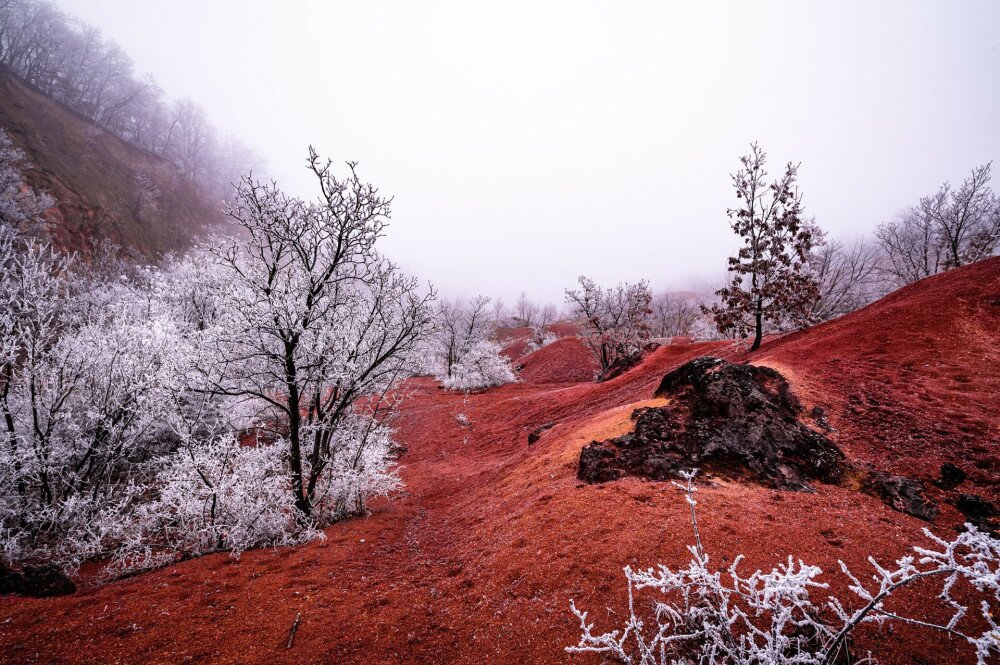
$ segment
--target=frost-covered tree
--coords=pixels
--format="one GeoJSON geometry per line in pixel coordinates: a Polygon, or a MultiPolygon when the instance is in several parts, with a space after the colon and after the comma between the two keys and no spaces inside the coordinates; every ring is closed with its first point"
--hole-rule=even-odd
{"type": "Polygon", "coordinates": [[[904,285],[949,269],[992,256],[1000,245],[1000,200],[990,188],[992,162],[972,169],[971,173],[957,189],[947,182],[933,195],[922,198],[918,205],[906,209],[893,220],[880,225],[875,233],[885,256],[883,269],[898,285],[904,285]]]}
{"type": "Polygon", "coordinates": [[[428,342],[431,371],[446,388],[456,390],[475,390],[512,382],[517,378],[509,360],[500,353],[501,349],[494,339],[496,328],[489,309],[490,299],[479,295],[467,302],[460,300],[439,302],[435,311],[433,333],[428,342]]]}
{"type": "Polygon", "coordinates": [[[652,335],[650,323],[652,296],[646,281],[633,284],[623,283],[611,288],[602,288],[589,278],[582,276],[578,280],[580,288],[575,290],[566,290],[566,300],[571,316],[582,320],[584,326],[582,337],[585,344],[597,359],[601,373],[639,352],[652,335]]]}
{"type": "Polygon", "coordinates": [[[841,316],[865,306],[884,294],[883,281],[879,272],[880,253],[878,247],[860,238],[849,245],[837,240],[827,240],[823,232],[816,230],[814,234],[815,243],[809,262],[809,269],[819,289],[819,297],[813,305],[811,320],[824,321],[841,316]]]}
{"type": "Polygon", "coordinates": [[[969,177],[956,188],[946,181],[934,195],[921,199],[920,208],[932,222],[945,252],[945,268],[954,268],[992,256],[1000,243],[1000,201],[989,186],[992,162],[973,168],[969,177]]]}
{"type": "Polygon", "coordinates": [[[693,559],[684,567],[675,570],[665,566],[644,570],[624,569],[628,587],[628,616],[622,628],[596,635],[587,613],[579,610],[571,600],[570,606],[580,623],[579,643],[566,649],[570,652],[596,653],[621,663],[651,665],[698,663],[707,665],[829,665],[854,661],[849,640],[857,627],[865,623],[904,623],[946,636],[957,651],[964,649],[963,662],[974,657],[979,665],[986,665],[1000,655],[1000,627],[994,618],[1000,606],[1000,542],[972,526],[949,541],[925,531],[929,545],[914,547],[914,554],[902,557],[892,566],[884,566],[869,558],[875,573],[865,580],[856,576],[841,562],[840,567],[854,601],[851,605],[834,597],[819,605],[812,599],[815,592],[827,593],[828,584],[821,581],[822,569],[791,557],[768,572],[760,570],[747,574],[739,570],[743,557],[739,555],[726,570],[713,570],[699,532],[692,472],[681,485],[690,507],[695,544],[688,548],[693,559]],[[891,597],[913,587],[925,589],[932,582],[938,585],[937,601],[951,617],[943,623],[891,609],[891,597]],[[966,599],[971,593],[980,596],[979,622],[964,620],[969,613],[966,599]],[[646,590],[656,592],[656,600],[648,614],[637,594],[646,590]]]}
{"type": "Polygon", "coordinates": [[[43,229],[43,215],[46,210],[54,205],[53,199],[45,193],[39,192],[28,186],[23,177],[25,154],[15,146],[5,130],[0,127],[0,225],[25,233],[36,234],[43,229]]]}
{"type": "Polygon", "coordinates": [[[752,351],[760,347],[766,324],[800,326],[809,322],[812,309],[819,296],[817,284],[808,271],[808,261],[813,243],[811,228],[802,220],[802,198],[796,187],[798,165],[788,163],[781,177],[767,184],[766,153],[754,142],[749,154],[741,157],[741,167],[731,178],[741,206],[728,210],[731,228],[743,240],[743,245],[729,261],[730,282],[728,286],[716,292],[722,302],[710,308],[719,331],[744,336],[753,334],[752,351]]]}
{"type": "Polygon", "coordinates": [[[416,367],[416,351],[430,324],[430,294],[419,294],[417,284],[376,252],[375,243],[386,227],[391,201],[358,177],[353,162],[342,179],[311,148],[308,164],[319,184],[320,200],[310,203],[286,196],[278,187],[243,178],[227,213],[249,239],[215,250],[228,284],[220,293],[218,321],[199,341],[202,356],[196,364],[206,390],[263,405],[259,418],[288,446],[289,496],[302,517],[328,521],[356,511],[359,506],[346,504],[342,495],[323,495],[321,489],[342,473],[371,474],[373,486],[378,486],[383,468],[368,466],[368,451],[375,448],[385,435],[398,381],[409,375],[416,367]],[[356,437],[349,460],[342,458],[344,424],[362,415],[371,426],[351,428],[356,437]]]}

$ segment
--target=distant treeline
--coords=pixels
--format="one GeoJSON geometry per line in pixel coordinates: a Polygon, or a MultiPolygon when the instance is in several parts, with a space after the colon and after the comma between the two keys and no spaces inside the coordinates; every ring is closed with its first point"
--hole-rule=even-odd
{"type": "Polygon", "coordinates": [[[103,37],[98,29],[63,13],[53,4],[44,0],[0,0],[0,61],[25,82],[66,105],[127,142],[169,160],[191,181],[200,185],[208,196],[225,198],[240,174],[257,165],[260,159],[252,149],[230,136],[222,137],[208,121],[202,108],[189,100],[169,101],[151,75],[138,76],[131,59],[118,44],[103,37]]]}

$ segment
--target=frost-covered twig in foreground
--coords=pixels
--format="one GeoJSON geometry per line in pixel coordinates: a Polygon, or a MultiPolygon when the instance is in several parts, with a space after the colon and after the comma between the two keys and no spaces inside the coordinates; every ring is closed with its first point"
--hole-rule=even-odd
{"type": "Polygon", "coordinates": [[[710,572],[697,521],[693,471],[682,475],[685,483],[674,483],[684,492],[690,508],[695,540],[688,566],[675,571],[661,564],[656,570],[637,571],[626,566],[629,617],[623,629],[595,635],[587,613],[579,610],[571,599],[569,606],[580,622],[580,642],[566,651],[600,653],[624,663],[661,664],[743,665],[748,664],[832,665],[848,653],[850,635],[861,623],[895,621],[926,628],[963,640],[974,650],[979,665],[1000,654],[1000,628],[993,617],[1000,599],[1000,542],[971,526],[950,542],[923,531],[935,546],[914,548],[915,554],[899,559],[893,568],[885,568],[869,557],[875,572],[868,587],[841,562],[841,569],[851,582],[849,589],[861,602],[860,608],[849,610],[833,596],[822,606],[814,605],[809,597],[812,589],[829,587],[818,579],[823,570],[790,558],[767,573],[758,570],[745,577],[738,570],[742,555],[724,572],[710,572]],[[937,597],[952,609],[946,624],[906,616],[886,609],[884,603],[893,592],[926,577],[944,580],[937,597]],[[959,626],[969,610],[953,593],[962,580],[984,596],[980,605],[983,632],[959,626]],[[664,596],[653,605],[652,619],[644,621],[636,611],[635,592],[648,588],[657,590],[664,596]]]}

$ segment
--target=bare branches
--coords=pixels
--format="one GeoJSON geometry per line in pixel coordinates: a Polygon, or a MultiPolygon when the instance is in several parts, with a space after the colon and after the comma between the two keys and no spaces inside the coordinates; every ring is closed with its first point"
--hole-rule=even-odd
{"type": "Polygon", "coordinates": [[[683,491],[690,506],[695,541],[688,566],[675,571],[663,565],[644,571],[624,568],[628,589],[628,618],[623,629],[595,635],[593,625],[571,600],[570,607],[580,623],[581,636],[577,645],[566,648],[570,652],[592,652],[610,655],[622,662],[649,665],[672,662],[742,665],[761,663],[808,665],[833,665],[848,657],[848,639],[859,625],[869,622],[899,621],[959,638],[974,650],[978,664],[985,665],[992,656],[1000,655],[1000,632],[993,616],[1000,598],[1000,542],[968,525],[954,540],[946,541],[924,530],[933,547],[914,547],[914,555],[904,556],[892,567],[883,567],[873,558],[868,558],[874,572],[869,583],[862,582],[841,562],[841,571],[850,580],[849,590],[862,604],[850,611],[834,597],[823,607],[813,604],[810,593],[829,586],[819,580],[822,570],[791,558],[768,573],[758,570],[746,576],[738,571],[743,556],[738,556],[725,572],[711,572],[697,523],[694,472],[683,475],[684,483],[673,483],[683,491]],[[893,594],[923,579],[942,579],[939,599],[953,613],[946,623],[917,619],[886,609],[885,604],[893,594]],[[963,583],[984,597],[979,608],[985,631],[978,633],[962,623],[969,609],[956,598],[956,587],[963,583]],[[652,588],[659,594],[651,619],[642,618],[636,608],[635,592],[652,588]]]}
{"type": "Polygon", "coordinates": [[[598,361],[602,373],[640,351],[643,345],[651,336],[650,321],[652,296],[647,283],[643,281],[633,284],[624,283],[608,289],[601,289],[592,279],[582,276],[578,280],[581,287],[577,290],[566,290],[566,301],[573,315],[583,320],[584,326],[583,340],[598,361]]]}
{"type": "Polygon", "coordinates": [[[876,231],[876,236],[886,257],[883,271],[899,285],[905,285],[940,272],[986,258],[994,254],[1000,244],[1000,202],[989,186],[992,162],[974,169],[957,189],[946,183],[933,195],[922,198],[918,205],[906,209],[893,220],[880,225],[876,231]]]}

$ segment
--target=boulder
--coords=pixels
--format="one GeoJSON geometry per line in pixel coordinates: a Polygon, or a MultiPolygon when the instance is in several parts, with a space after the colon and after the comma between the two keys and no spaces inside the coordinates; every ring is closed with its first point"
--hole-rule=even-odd
{"type": "Polygon", "coordinates": [[[799,421],[803,409],[783,377],[773,369],[748,365],[735,365],[716,358],[702,357],[686,364],[664,376],[655,394],[671,401],[666,406],[637,409],[632,416],[636,424],[633,432],[602,442],[595,441],[582,450],[578,474],[580,479],[590,483],[606,482],[627,476],[664,480],[675,477],[678,471],[694,468],[726,477],[746,480],[779,489],[808,490],[810,481],[839,483],[847,468],[843,453],[824,436],[799,421]]]}
{"type": "Polygon", "coordinates": [[[862,492],[880,498],[885,504],[894,509],[927,521],[931,521],[938,515],[938,507],[934,502],[926,498],[923,493],[923,487],[920,482],[906,477],[893,475],[872,469],[862,477],[860,488],[862,492]]]}

